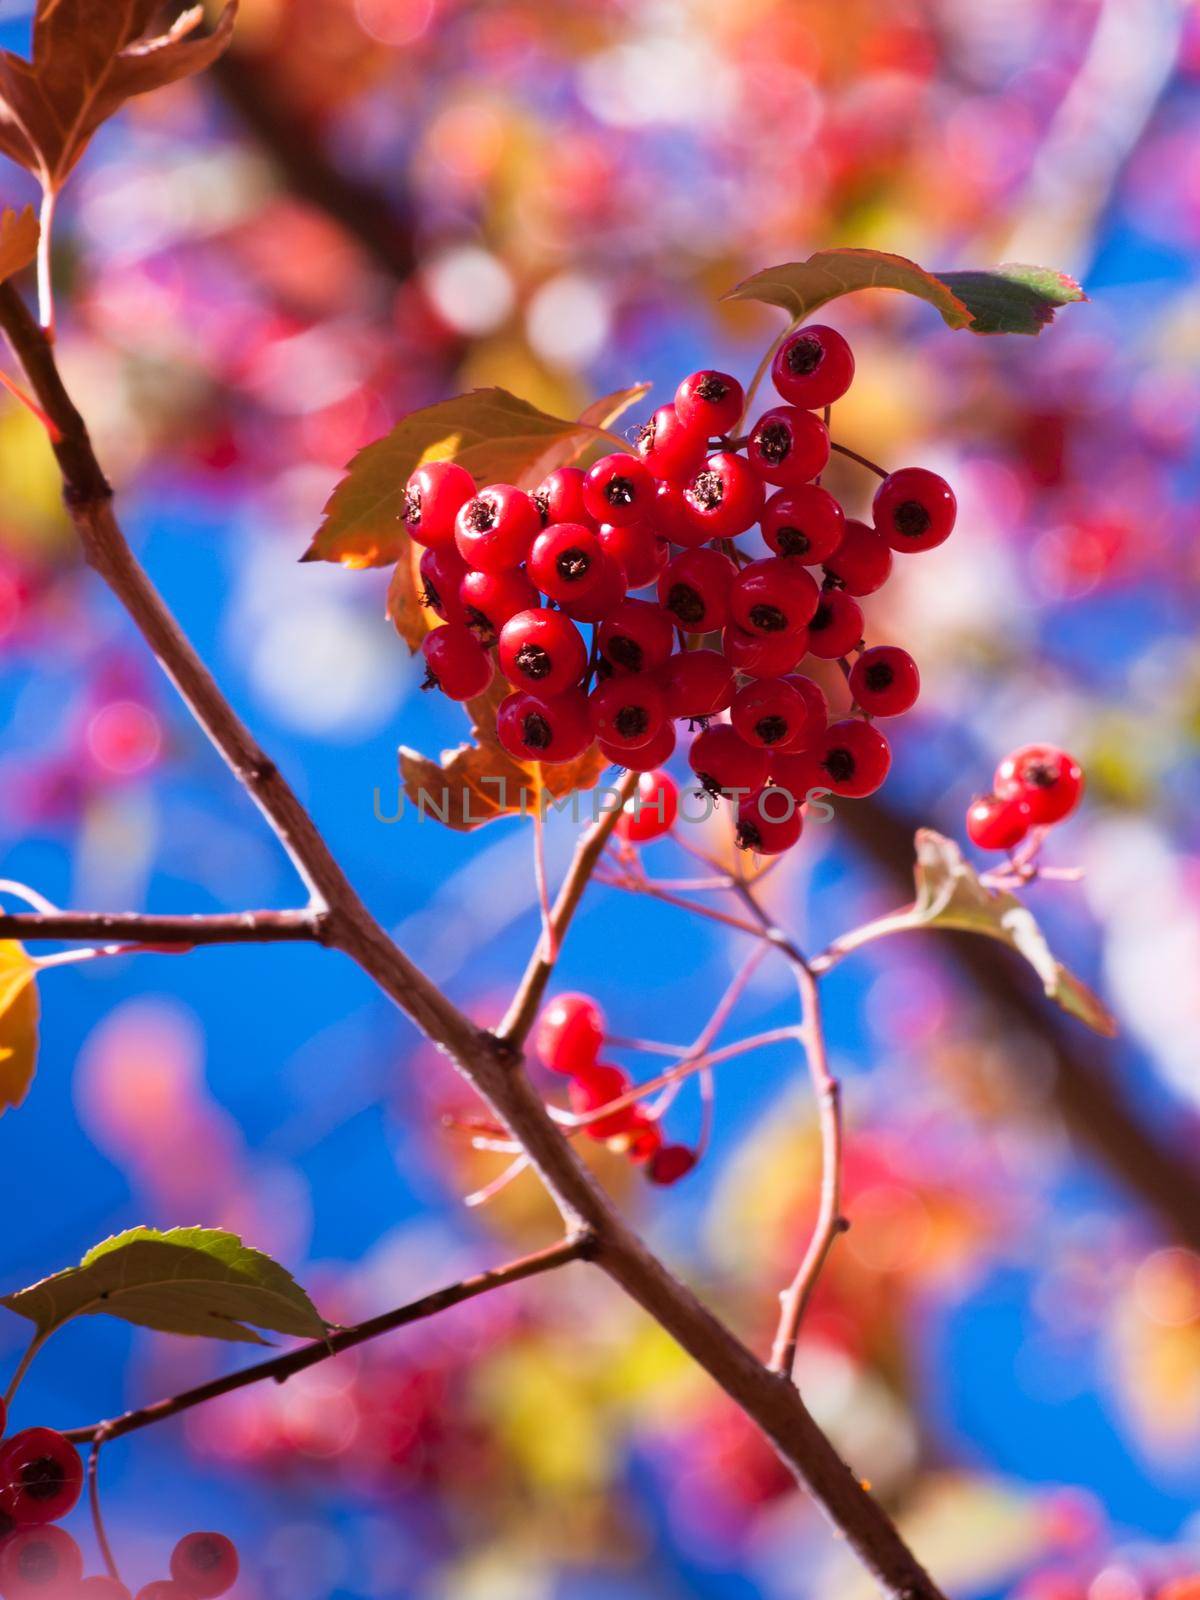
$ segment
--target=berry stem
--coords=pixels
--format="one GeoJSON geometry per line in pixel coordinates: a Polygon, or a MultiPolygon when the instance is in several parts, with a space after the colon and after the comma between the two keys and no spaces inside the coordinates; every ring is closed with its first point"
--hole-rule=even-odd
{"type": "Polygon", "coordinates": [[[758,390],[770,369],[776,352],[785,340],[799,327],[801,319],[792,319],[788,324],[769,345],[757,367],[746,391],[746,396],[738,427],[743,427],[749,415],[758,390]]]}
{"type": "Polygon", "coordinates": [[[559,948],[549,895],[545,851],[545,816],[544,797],[546,792],[540,762],[535,768],[535,813],[533,821],[534,855],[534,873],[542,926],[542,936],[538,949],[545,962],[552,967],[558,959],[559,948]]]}
{"type": "Polygon", "coordinates": [[[890,475],[886,470],[870,459],[846,446],[831,440],[829,449],[854,461],[877,475],[882,479],[886,479],[890,475]]]}
{"type": "Polygon", "coordinates": [[[120,1583],[120,1575],[105,1528],[101,1509],[99,1487],[99,1466],[101,1450],[108,1436],[101,1426],[93,1439],[87,1467],[87,1481],[89,1506],[97,1545],[109,1576],[120,1583]]]}
{"type": "Polygon", "coordinates": [[[34,1359],[49,1337],[48,1332],[36,1331],[18,1364],[3,1397],[5,1411],[10,1409],[18,1390],[34,1359]]]}

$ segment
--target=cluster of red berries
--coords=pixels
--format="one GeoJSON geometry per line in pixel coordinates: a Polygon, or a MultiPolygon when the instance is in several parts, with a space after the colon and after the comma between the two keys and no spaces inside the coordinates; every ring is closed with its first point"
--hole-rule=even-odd
{"type": "Polygon", "coordinates": [[[775,354],[771,376],[784,403],[765,410],[742,441],[729,438],[746,405],[738,380],[715,370],[692,373],[639,431],[633,453],[608,454],[586,471],[568,466],[551,472],[532,495],[505,483],[479,489],[466,469],[450,461],[424,464],[407,481],[405,522],[419,546],[424,601],[442,621],[423,641],[428,683],[459,701],[485,692],[497,666],[512,689],[497,711],[498,740],[519,761],[565,762],[579,757],[595,741],[611,762],[643,773],[663,765],[674,752],[678,719],[702,726],[690,749],[690,766],[709,793],[737,798],[739,844],[773,854],[797,841],[804,802],[812,791],[862,798],[882,785],[892,760],[888,741],[872,721],[908,711],[920,692],[917,666],[897,647],[864,648],[861,597],[878,590],[890,574],[894,552],[919,552],[943,543],[953,528],[957,501],[943,478],[911,467],[886,476],[874,497],[874,525],[848,519],[838,501],[817,483],[831,450],[827,423],[814,413],[844,395],[855,372],[850,346],[835,330],[814,325],[791,334],[775,354]],[[842,663],[857,715],[832,719],[822,688],[796,670],[806,656],[842,663]],[[759,523],[768,553],[758,559],[735,544],[759,523]],[[578,625],[593,625],[590,650],[578,625]]]}
{"type": "MultiPolygon", "coordinates": [[[[535,1050],[546,1067],[569,1078],[569,1101],[575,1114],[587,1115],[631,1094],[633,1087],[630,1077],[620,1066],[599,1060],[606,1034],[605,1018],[598,1004],[588,996],[570,993],[558,996],[541,1011],[534,1036],[535,1050]]],[[[686,1146],[665,1143],[659,1123],[633,1101],[583,1124],[584,1133],[643,1166],[650,1181],[669,1186],[684,1177],[696,1164],[697,1154],[686,1146]]]]}
{"type": "Polygon", "coordinates": [[[1038,744],[1023,747],[1006,756],[996,768],[992,793],[974,799],[966,814],[966,830],[973,843],[985,850],[1009,851],[1019,845],[1033,829],[1046,828],[1066,818],[1077,808],[1083,792],[1084,778],[1080,764],[1065,751],[1054,746],[1038,744]]]}
{"type": "MultiPolygon", "coordinates": [[[[82,1551],[69,1533],[56,1525],[78,1503],[83,1483],[83,1462],[71,1442],[52,1429],[37,1427],[24,1430],[4,1441],[5,1409],[0,1401],[0,1543],[0,1595],[5,1600],[132,1600],[128,1587],[107,1574],[85,1577],[82,1551]]],[[[171,1579],[149,1583],[140,1590],[135,1600],[214,1600],[234,1586],[239,1567],[235,1545],[221,1534],[196,1532],[178,1541],[170,1561],[171,1579]]]]}

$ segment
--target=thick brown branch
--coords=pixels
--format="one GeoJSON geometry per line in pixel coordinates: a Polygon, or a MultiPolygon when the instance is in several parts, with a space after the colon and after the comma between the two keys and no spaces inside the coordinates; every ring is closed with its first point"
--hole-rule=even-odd
{"type": "Polygon", "coordinates": [[[205,945],[300,941],[325,942],[328,928],[327,914],[312,910],[266,911],[209,915],[157,915],[142,913],[63,912],[55,913],[0,913],[0,939],[15,939],[27,943],[38,941],[82,942],[99,944],[118,943],[189,948],[205,945]]]}
{"type": "Polygon", "coordinates": [[[410,1303],[353,1326],[334,1331],[328,1339],[313,1341],[292,1351],[216,1379],[159,1402],[127,1412],[121,1417],[70,1431],[65,1436],[77,1444],[111,1440],[159,1423],[224,1395],[267,1380],[278,1383],[343,1352],[497,1289],[547,1272],[594,1254],[594,1241],[588,1233],[579,1233],[543,1250],[526,1255],[506,1265],[457,1282],[410,1303]]]}

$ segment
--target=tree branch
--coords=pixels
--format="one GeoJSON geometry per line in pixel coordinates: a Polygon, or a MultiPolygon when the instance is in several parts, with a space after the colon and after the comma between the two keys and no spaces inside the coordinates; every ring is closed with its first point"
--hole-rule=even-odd
{"type": "Polygon", "coordinates": [[[327,943],[328,916],[319,910],[288,911],[264,911],[208,915],[166,915],[69,911],[52,913],[0,913],[0,939],[15,939],[23,942],[48,941],[133,944],[190,948],[205,945],[307,941],[327,943]]]}
{"type": "Polygon", "coordinates": [[[453,1284],[369,1320],[334,1332],[328,1339],[309,1342],[292,1351],[213,1380],[156,1403],[127,1412],[123,1416],[69,1431],[65,1437],[78,1444],[111,1440],[164,1421],[214,1399],[267,1380],[279,1383],[343,1352],[497,1289],[556,1269],[570,1262],[591,1258],[596,1244],[590,1233],[582,1232],[508,1263],[453,1284]]]}

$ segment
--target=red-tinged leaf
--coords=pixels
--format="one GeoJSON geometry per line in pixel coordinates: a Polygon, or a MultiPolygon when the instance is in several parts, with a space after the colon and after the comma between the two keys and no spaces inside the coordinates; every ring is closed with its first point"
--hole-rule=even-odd
{"type": "Polygon", "coordinates": [[[1051,320],[1058,306],[1087,298],[1070,277],[1045,268],[1005,266],[987,270],[933,274],[905,257],[867,249],[842,248],[817,252],[806,260],[764,269],[738,285],[725,298],[755,300],[782,308],[795,321],[802,320],[834,299],[862,289],[883,288],[910,294],[933,305],[951,328],[967,328],[977,333],[1036,333],[1051,320]]]}
{"type": "Polygon", "coordinates": [[[423,585],[419,572],[420,550],[402,530],[402,548],[388,586],[386,605],[386,615],[414,655],[419,648],[426,634],[442,620],[422,601],[423,585]]]}
{"type": "Polygon", "coordinates": [[[36,256],[39,237],[39,224],[31,207],[26,207],[20,213],[6,208],[0,218],[0,282],[6,281],[31,263],[36,256]]]}
{"type": "Polygon", "coordinates": [[[49,193],[60,190],[96,130],[131,98],[185,78],[208,67],[229,45],[238,0],[229,0],[211,33],[197,34],[205,13],[200,5],[183,12],[167,32],[150,36],[147,32],[160,9],[159,0],[39,0],[34,23],[32,61],[0,51],[0,151],[34,174],[49,193]]]}
{"type": "MultiPolygon", "coordinates": [[[[507,482],[531,489],[552,469],[574,459],[588,444],[608,438],[597,422],[556,418],[500,388],[475,390],[408,414],[384,437],[358,452],[326,505],[322,526],[302,560],[331,560],[356,569],[397,563],[407,546],[403,520],[405,484],[414,469],[425,461],[453,458],[472,473],[478,483],[507,482]]],[[[605,401],[610,416],[619,415],[621,395],[605,401]]]]}
{"type": "Polygon", "coordinates": [[[641,382],[629,388],[612,393],[593,402],[582,411],[579,419],[581,423],[601,429],[608,429],[627,411],[646,397],[652,386],[649,382],[641,382]]]}

